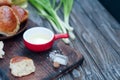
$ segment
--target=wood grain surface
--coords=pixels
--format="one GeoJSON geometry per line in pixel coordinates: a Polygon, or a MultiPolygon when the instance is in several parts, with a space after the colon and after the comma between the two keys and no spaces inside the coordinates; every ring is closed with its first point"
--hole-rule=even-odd
{"type": "MultiPolygon", "coordinates": [[[[74,27],[74,32],[77,38],[68,45],[79,52],[84,56],[84,59],[83,64],[76,68],[70,72],[62,75],[61,77],[56,79],[57,80],[120,80],[120,25],[108,11],[100,4],[98,0],[74,0],[74,3],[72,11],[70,17],[70,25],[74,27]]],[[[4,59],[0,60],[0,63],[5,65],[0,65],[0,68],[4,70],[4,72],[9,72],[9,69],[3,66],[8,66],[9,64],[9,60],[7,59],[13,58],[11,57],[18,55],[15,53],[19,53],[20,56],[27,56],[33,59],[38,60],[34,57],[31,57],[37,55],[39,59],[39,54],[34,54],[34,55],[28,50],[23,50],[26,48],[23,46],[22,39],[22,34],[20,34],[20,35],[8,40],[5,40],[5,48],[6,54],[4,59]],[[13,47],[16,46],[16,48],[13,47]]],[[[27,9],[29,10],[29,17],[28,28],[35,26],[43,26],[48,28],[52,30],[56,33],[52,27],[52,25],[45,19],[37,14],[37,11],[29,4],[27,9]]],[[[62,18],[62,9],[59,13],[61,18],[62,18]]],[[[41,73],[41,75],[45,76],[44,73],[41,73]]],[[[38,75],[40,74],[36,74],[36,77],[40,76],[38,75]]],[[[12,76],[8,73],[7,74],[8,76],[12,76]]],[[[40,62],[36,63],[42,65],[42,63],[38,63],[40,62]]],[[[30,76],[32,80],[32,75],[30,75],[30,76]]],[[[44,72],[47,73],[51,73],[49,72],[44,72]]],[[[13,80],[14,80],[14,78],[10,79],[13,80]]],[[[45,79],[48,80],[50,79],[45,79]]]]}
{"type": "Polygon", "coordinates": [[[4,45],[4,50],[6,53],[6,54],[3,60],[1,60],[1,64],[0,68],[4,70],[5,70],[5,74],[7,75],[10,80],[52,80],[57,78],[70,71],[79,65],[83,62],[83,55],[82,57],[81,53],[77,52],[69,46],[64,44],[62,41],[57,41],[50,50],[43,52],[33,52],[29,50],[25,47],[23,43],[22,34],[21,34],[16,37],[17,38],[12,38],[8,40],[4,41],[5,47],[4,45]],[[10,65],[9,63],[11,58],[15,57],[16,56],[25,56],[31,58],[34,62],[36,68],[35,72],[29,75],[22,77],[18,78],[20,77],[15,77],[11,74],[9,66],[10,65]],[[61,54],[66,55],[68,58],[68,64],[65,66],[61,66],[58,68],[57,69],[53,67],[53,63],[50,58],[49,56],[50,52],[54,51],[55,50],[60,50],[61,52],[61,54]]]}

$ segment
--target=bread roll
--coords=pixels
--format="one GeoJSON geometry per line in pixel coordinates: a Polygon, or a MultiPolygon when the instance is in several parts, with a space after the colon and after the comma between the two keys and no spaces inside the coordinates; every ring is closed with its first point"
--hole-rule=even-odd
{"type": "Polygon", "coordinates": [[[14,76],[19,77],[25,76],[32,73],[33,72],[35,72],[35,67],[32,59],[25,57],[18,56],[13,58],[10,60],[10,66],[11,72],[14,76]]]}
{"type": "Polygon", "coordinates": [[[12,8],[15,13],[18,17],[20,22],[23,22],[28,19],[28,11],[18,6],[13,5],[12,8]]]}
{"type": "Polygon", "coordinates": [[[1,6],[0,9],[0,34],[2,34],[6,36],[11,36],[15,34],[16,34],[20,27],[20,23],[17,16],[15,14],[12,8],[8,6],[1,6]]]}

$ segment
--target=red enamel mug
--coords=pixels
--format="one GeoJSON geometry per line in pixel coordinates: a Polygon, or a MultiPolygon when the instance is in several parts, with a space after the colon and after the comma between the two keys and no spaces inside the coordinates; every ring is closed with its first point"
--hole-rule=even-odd
{"type": "Polygon", "coordinates": [[[42,27],[34,27],[32,28],[31,28],[25,31],[23,35],[23,38],[25,46],[29,49],[33,51],[38,52],[47,50],[51,48],[55,40],[63,38],[67,38],[70,36],[66,33],[67,34],[55,34],[50,30],[46,28],[42,27]]]}

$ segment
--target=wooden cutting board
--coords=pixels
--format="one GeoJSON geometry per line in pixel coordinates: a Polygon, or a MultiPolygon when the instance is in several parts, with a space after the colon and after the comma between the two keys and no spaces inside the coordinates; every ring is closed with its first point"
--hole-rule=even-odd
{"type": "MultiPolygon", "coordinates": [[[[6,74],[5,78],[3,75],[3,80],[6,80],[5,79],[6,75],[7,77],[11,80],[52,80],[57,78],[72,70],[74,68],[81,64],[83,60],[83,56],[81,55],[82,54],[73,49],[69,46],[64,44],[62,41],[58,41],[54,43],[53,47],[49,50],[44,52],[37,52],[39,53],[33,52],[29,50],[24,46],[23,41],[22,35],[23,33],[20,34],[12,38],[5,40],[4,41],[5,47],[4,45],[4,50],[6,54],[5,54],[4,58],[0,60],[0,69],[6,74]],[[33,60],[36,67],[36,71],[33,73],[29,75],[23,77],[17,78],[19,77],[14,77],[11,73],[9,67],[9,65],[10,59],[14,57],[15,56],[25,56],[31,58],[33,60]],[[69,60],[67,66],[61,66],[57,69],[56,70],[53,66],[53,64],[49,57],[49,53],[54,50],[61,50],[63,55],[66,55],[67,56],[69,60]]],[[[31,23],[29,24],[33,25],[35,24],[31,23]]]]}

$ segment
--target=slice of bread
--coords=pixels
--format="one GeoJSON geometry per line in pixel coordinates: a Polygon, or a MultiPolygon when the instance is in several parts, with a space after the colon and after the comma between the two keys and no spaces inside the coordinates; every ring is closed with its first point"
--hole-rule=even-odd
{"type": "Polygon", "coordinates": [[[10,60],[10,66],[11,72],[14,76],[19,77],[25,76],[31,74],[33,72],[35,72],[35,67],[32,59],[25,57],[17,56],[13,58],[10,60]]]}

